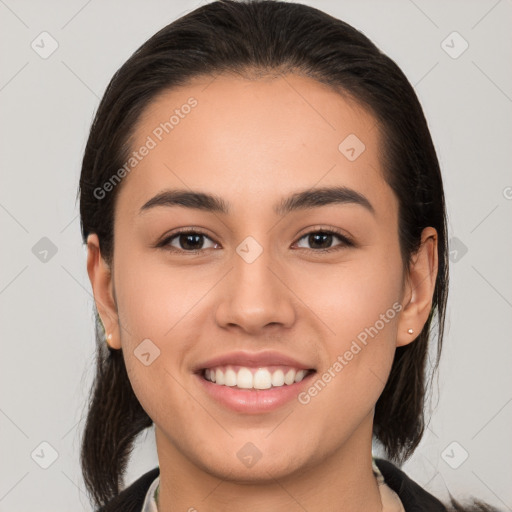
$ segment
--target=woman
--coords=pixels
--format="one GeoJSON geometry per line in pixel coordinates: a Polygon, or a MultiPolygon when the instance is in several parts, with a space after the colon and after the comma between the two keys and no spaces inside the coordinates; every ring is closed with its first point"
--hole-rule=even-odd
{"type": "MultiPolygon", "coordinates": [[[[424,375],[431,323],[437,314],[438,356],[441,350],[448,282],[446,217],[441,173],[425,119],[414,91],[399,68],[356,29],[310,6],[273,1],[239,2],[224,0],[200,7],[156,33],[116,72],[99,106],[85,151],[80,186],[82,234],[88,248],[87,267],[94,293],[98,318],[97,373],[83,438],[81,460],[86,484],[99,510],[223,510],[385,510],[448,510],[440,501],[413,482],[395,466],[413,453],[423,434],[424,375]],[[121,493],[123,477],[135,437],[154,423],[159,465],[121,493]],[[372,457],[372,438],[381,442],[391,462],[372,457]]],[[[472,510],[492,510],[481,503],[472,510]]],[[[465,509],[453,499],[450,508],[465,509]]]]}

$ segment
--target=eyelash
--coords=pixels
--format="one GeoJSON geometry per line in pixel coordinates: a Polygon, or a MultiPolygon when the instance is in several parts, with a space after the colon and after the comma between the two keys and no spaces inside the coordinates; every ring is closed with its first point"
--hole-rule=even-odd
{"type": "MultiPolygon", "coordinates": [[[[354,247],[355,245],[350,239],[334,228],[323,229],[325,228],[317,228],[304,234],[299,237],[296,243],[308,236],[314,234],[335,235],[342,243],[326,249],[320,249],[300,248],[312,253],[323,254],[339,250],[346,247],[354,247]]],[[[180,235],[184,234],[199,235],[211,239],[205,232],[191,228],[181,228],[165,238],[155,246],[158,248],[163,248],[171,252],[192,254],[198,254],[208,249],[187,250],[178,249],[169,245],[171,241],[180,235]]]]}

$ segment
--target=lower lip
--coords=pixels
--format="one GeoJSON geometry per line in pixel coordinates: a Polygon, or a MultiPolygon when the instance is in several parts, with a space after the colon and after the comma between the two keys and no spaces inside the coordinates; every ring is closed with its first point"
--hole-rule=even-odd
{"type": "Polygon", "coordinates": [[[297,398],[299,393],[308,385],[315,372],[313,372],[305,377],[302,381],[289,385],[284,385],[280,387],[275,387],[264,390],[258,390],[252,389],[246,390],[213,383],[205,379],[200,374],[196,374],[196,378],[198,379],[205,390],[211,397],[224,406],[237,412],[252,414],[257,414],[272,411],[297,398]]]}

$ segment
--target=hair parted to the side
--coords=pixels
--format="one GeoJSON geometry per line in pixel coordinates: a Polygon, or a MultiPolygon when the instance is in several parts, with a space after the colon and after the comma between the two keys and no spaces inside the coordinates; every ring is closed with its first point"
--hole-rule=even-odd
{"type": "MultiPolygon", "coordinates": [[[[201,6],[160,30],[139,48],[113,76],[101,101],[92,124],[83,159],[79,190],[82,235],[84,243],[90,233],[98,234],[102,256],[108,264],[112,264],[114,210],[121,183],[100,199],[94,192],[110,179],[127,159],[132,135],[142,112],[160,92],[183,84],[195,77],[231,73],[248,78],[289,73],[311,77],[359,103],[377,119],[382,139],[382,160],[385,177],[399,201],[399,236],[403,263],[405,271],[419,246],[422,229],[431,225],[437,230],[439,263],[431,313],[423,329],[414,342],[397,349],[389,378],[375,409],[374,434],[384,447],[390,459],[400,462],[409,457],[417,446],[424,431],[425,366],[430,335],[437,334],[437,356],[433,366],[437,368],[442,345],[448,285],[447,232],[443,185],[437,157],[423,112],[413,88],[397,65],[360,32],[344,22],[310,6],[273,0],[234,1],[220,0],[201,6]],[[430,333],[434,316],[437,332],[430,333]]],[[[153,422],[137,400],[128,378],[121,351],[106,348],[103,327],[97,327],[97,368],[81,448],[81,463],[85,484],[96,505],[103,506],[122,490],[125,471],[135,438],[153,422]]],[[[461,506],[452,499],[452,506],[461,506]]]]}

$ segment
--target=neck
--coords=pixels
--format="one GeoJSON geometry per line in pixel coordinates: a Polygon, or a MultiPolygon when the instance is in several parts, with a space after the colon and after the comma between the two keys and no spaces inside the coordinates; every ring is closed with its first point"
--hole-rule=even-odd
{"type": "Polygon", "coordinates": [[[371,447],[371,420],[369,434],[362,429],[355,433],[347,443],[316,464],[312,464],[293,473],[277,478],[273,477],[271,467],[267,472],[269,478],[253,483],[236,481],[236,477],[221,476],[195,465],[177,449],[156,426],[156,439],[159,458],[160,474],[160,486],[158,498],[158,512],[171,512],[180,510],[194,512],[232,512],[242,510],[254,512],[268,512],[268,510],[281,510],[317,512],[329,510],[342,510],[348,512],[364,510],[371,512],[382,510],[378,486],[372,470],[371,447]]]}

